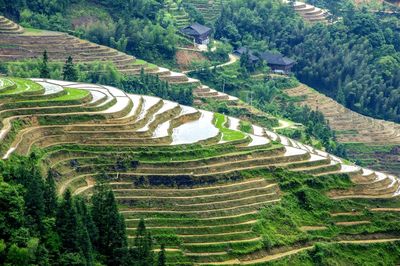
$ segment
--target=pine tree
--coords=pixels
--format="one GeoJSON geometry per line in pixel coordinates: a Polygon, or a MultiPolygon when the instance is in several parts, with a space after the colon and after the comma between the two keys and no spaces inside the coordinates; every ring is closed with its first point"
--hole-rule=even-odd
{"type": "Polygon", "coordinates": [[[46,49],[43,53],[42,64],[41,62],[40,69],[40,78],[50,78],[50,71],[48,65],[48,57],[46,49]]]}
{"type": "Polygon", "coordinates": [[[82,220],[82,221],[88,232],[91,242],[94,243],[97,241],[98,237],[98,232],[93,220],[93,218],[90,212],[84,199],[79,197],[75,199],[75,200],[77,211],[82,220]]]}
{"type": "Polygon", "coordinates": [[[56,218],[56,223],[57,231],[60,237],[62,244],[62,251],[67,252],[75,253],[80,251],[79,247],[78,224],[78,218],[77,213],[72,197],[70,190],[67,190],[64,194],[63,198],[58,207],[56,218]]]}
{"type": "Polygon", "coordinates": [[[78,77],[77,75],[77,71],[73,63],[73,58],[70,56],[69,56],[66,61],[63,68],[63,79],[65,80],[72,81],[76,81],[78,77]]]}
{"type": "Polygon", "coordinates": [[[160,254],[159,252],[158,259],[158,264],[156,265],[161,266],[166,266],[166,259],[165,246],[163,243],[161,246],[160,254]]]}
{"type": "Polygon", "coordinates": [[[57,208],[57,202],[56,189],[55,182],[53,174],[54,173],[50,170],[48,173],[45,185],[44,186],[44,202],[45,212],[46,216],[50,217],[55,216],[57,208]]]}
{"type": "Polygon", "coordinates": [[[36,164],[37,160],[36,156],[33,152],[26,162],[27,164],[20,169],[25,173],[21,177],[25,180],[21,180],[26,189],[25,196],[24,196],[26,211],[27,218],[29,226],[36,230],[43,231],[43,226],[42,221],[45,215],[44,190],[44,183],[42,177],[36,164]]]}
{"type": "Polygon", "coordinates": [[[152,248],[152,239],[151,235],[146,229],[145,223],[143,219],[142,218],[139,222],[135,239],[136,263],[138,265],[144,266],[147,265],[153,265],[154,259],[152,248]]]}
{"type": "Polygon", "coordinates": [[[93,219],[99,233],[97,241],[95,241],[95,245],[99,253],[105,257],[106,263],[108,265],[120,265],[125,258],[124,250],[127,250],[127,239],[124,219],[118,211],[114,195],[111,189],[102,184],[95,186],[95,192],[92,197],[92,209],[91,211],[93,219]]]}
{"type": "Polygon", "coordinates": [[[93,265],[94,262],[92,250],[92,244],[88,230],[87,224],[88,225],[92,227],[94,227],[93,223],[91,224],[89,223],[93,221],[91,219],[91,215],[88,214],[86,204],[81,198],[78,198],[74,201],[77,212],[78,226],[78,236],[79,236],[78,240],[80,248],[82,251],[86,260],[86,263],[88,266],[93,265]]]}

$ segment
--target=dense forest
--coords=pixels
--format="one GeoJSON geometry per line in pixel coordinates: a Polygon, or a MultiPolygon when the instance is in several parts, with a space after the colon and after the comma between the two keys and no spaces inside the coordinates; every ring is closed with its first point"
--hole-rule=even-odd
{"type": "Polygon", "coordinates": [[[229,40],[235,47],[247,46],[259,51],[266,50],[277,50],[290,57],[296,59],[297,63],[294,68],[295,75],[301,81],[336,99],[341,103],[355,111],[371,116],[400,122],[400,88],[400,32],[397,26],[400,19],[394,16],[385,16],[369,12],[365,9],[359,10],[343,1],[339,1],[334,6],[337,10],[337,17],[335,23],[327,25],[319,24],[309,26],[294,12],[290,6],[281,4],[278,0],[252,1],[237,0],[231,2],[224,7],[215,25],[215,38],[229,40]]]}
{"type": "MultiPolygon", "coordinates": [[[[123,216],[118,213],[117,204],[111,189],[105,184],[98,184],[90,201],[80,197],[73,196],[70,191],[66,190],[61,198],[57,198],[55,182],[59,177],[56,172],[49,171],[45,178],[41,173],[41,169],[38,163],[39,153],[33,153],[28,157],[15,157],[11,160],[1,161],[0,168],[0,182],[0,265],[121,265],[152,265],[157,262],[157,257],[152,250],[152,239],[146,228],[143,220],[139,221],[135,243],[132,247],[128,247],[128,243],[123,216]]],[[[161,252],[159,256],[166,256],[161,252]]]]}

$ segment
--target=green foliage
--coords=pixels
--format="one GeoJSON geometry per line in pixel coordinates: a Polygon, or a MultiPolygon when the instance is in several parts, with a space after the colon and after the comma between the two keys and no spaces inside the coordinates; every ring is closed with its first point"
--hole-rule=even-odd
{"type": "Polygon", "coordinates": [[[166,266],[166,258],[165,245],[163,244],[162,243],[160,251],[158,255],[158,261],[157,266],[166,266]]]}
{"type": "Polygon", "coordinates": [[[63,68],[63,80],[74,81],[76,81],[78,77],[76,68],[75,67],[73,63],[73,60],[71,56],[69,56],[66,61],[63,68]]]}
{"type": "Polygon", "coordinates": [[[216,22],[215,38],[229,40],[235,47],[242,46],[253,46],[264,42],[269,50],[276,49],[288,56],[295,58],[297,62],[293,69],[299,80],[313,87],[344,104],[348,108],[367,115],[394,121],[400,121],[400,110],[397,106],[399,99],[398,89],[400,82],[399,68],[400,34],[395,28],[399,18],[371,13],[356,9],[346,1],[310,1],[315,4],[327,7],[334,14],[342,17],[332,25],[317,24],[310,26],[305,26],[301,17],[296,15],[290,6],[271,0],[262,1],[234,1],[225,6],[216,22]]]}
{"type": "Polygon", "coordinates": [[[48,65],[48,57],[46,49],[43,53],[43,57],[41,66],[40,67],[40,78],[50,78],[50,71],[48,65]]]}
{"type": "Polygon", "coordinates": [[[241,120],[239,124],[239,127],[240,131],[248,133],[252,133],[253,130],[252,125],[251,123],[244,121],[241,120]]]}
{"type": "Polygon", "coordinates": [[[119,265],[124,261],[124,256],[120,253],[127,248],[127,240],[124,221],[122,215],[118,213],[117,206],[114,195],[110,188],[103,184],[95,186],[95,192],[92,197],[92,207],[91,211],[94,223],[98,231],[98,237],[95,243],[95,247],[104,258],[107,265],[112,265],[116,264],[119,265]]]}
{"type": "MultiPolygon", "coordinates": [[[[87,206],[86,201],[81,198],[73,198],[70,191],[66,191],[62,199],[57,203],[54,184],[55,173],[49,172],[45,182],[37,162],[39,154],[33,154],[28,157],[13,156],[9,160],[1,162],[0,195],[1,204],[0,221],[0,264],[11,265],[94,265],[98,262],[103,262],[103,257],[96,258],[101,251],[95,249],[99,239],[98,233],[100,228],[93,221],[92,213],[87,206]]],[[[125,259],[127,255],[127,250],[123,254],[114,244],[119,241],[126,244],[125,225],[117,210],[112,192],[103,198],[99,195],[95,196],[97,208],[106,205],[101,214],[102,221],[106,222],[106,226],[101,228],[102,234],[113,237],[109,240],[113,255],[112,262],[125,259]]]]}
{"type": "Polygon", "coordinates": [[[228,129],[230,128],[225,127],[226,121],[227,120],[226,116],[221,114],[215,113],[214,115],[215,121],[215,125],[219,130],[222,134],[222,139],[225,141],[232,141],[239,140],[245,138],[245,136],[242,132],[234,130],[228,129]]]}
{"type": "Polygon", "coordinates": [[[134,247],[130,251],[130,261],[132,261],[133,265],[142,266],[153,265],[154,261],[153,247],[151,234],[146,229],[145,223],[142,218],[139,222],[136,232],[136,238],[135,236],[134,247]]]}
{"type": "Polygon", "coordinates": [[[175,101],[181,104],[188,105],[192,105],[193,101],[192,88],[188,87],[170,86],[167,81],[163,81],[157,76],[149,74],[145,74],[143,68],[139,77],[134,76],[130,76],[126,78],[122,81],[121,88],[125,91],[132,93],[139,94],[152,95],[160,97],[164,99],[175,101]]]}

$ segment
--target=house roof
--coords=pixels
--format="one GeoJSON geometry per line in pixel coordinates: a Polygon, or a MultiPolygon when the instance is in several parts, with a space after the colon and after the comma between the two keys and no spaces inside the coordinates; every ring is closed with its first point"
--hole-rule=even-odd
{"type": "Polygon", "coordinates": [[[233,52],[236,54],[241,56],[241,55],[246,53],[247,51],[249,54],[249,60],[252,61],[258,61],[259,59],[260,58],[253,54],[253,51],[250,50],[246,47],[241,47],[237,49],[233,52]]]}
{"type": "Polygon", "coordinates": [[[208,34],[211,32],[211,28],[205,26],[198,23],[193,23],[193,24],[183,28],[180,31],[183,33],[187,35],[194,36],[198,36],[206,34],[208,34]]]}
{"type": "Polygon", "coordinates": [[[291,65],[295,63],[295,61],[289,58],[285,57],[281,54],[277,53],[265,52],[260,53],[260,55],[261,59],[266,61],[268,64],[275,65],[279,65],[286,66],[291,65]]]}

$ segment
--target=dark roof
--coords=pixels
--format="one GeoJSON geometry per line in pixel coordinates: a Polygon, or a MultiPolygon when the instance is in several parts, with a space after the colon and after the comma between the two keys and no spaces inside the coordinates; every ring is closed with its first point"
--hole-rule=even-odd
{"type": "Polygon", "coordinates": [[[261,59],[266,61],[268,63],[266,64],[277,65],[286,66],[291,65],[295,63],[295,61],[289,58],[285,57],[281,54],[278,53],[264,52],[259,54],[261,59]]]}
{"type": "Polygon", "coordinates": [[[259,60],[259,57],[258,57],[252,53],[254,52],[250,50],[246,47],[241,47],[237,49],[233,51],[233,53],[240,56],[243,54],[245,54],[247,51],[249,54],[249,60],[254,62],[259,60]]]}
{"type": "Polygon", "coordinates": [[[187,35],[194,36],[198,36],[206,34],[208,34],[211,32],[211,28],[205,26],[198,23],[193,23],[193,24],[181,29],[180,31],[185,34],[187,35]]]}
{"type": "MultiPolygon", "coordinates": [[[[248,50],[248,48],[246,47],[241,47],[239,48],[235,50],[234,49],[234,53],[241,55],[247,52],[248,50]]],[[[249,50],[249,54],[252,54],[252,51],[249,50]]]]}

